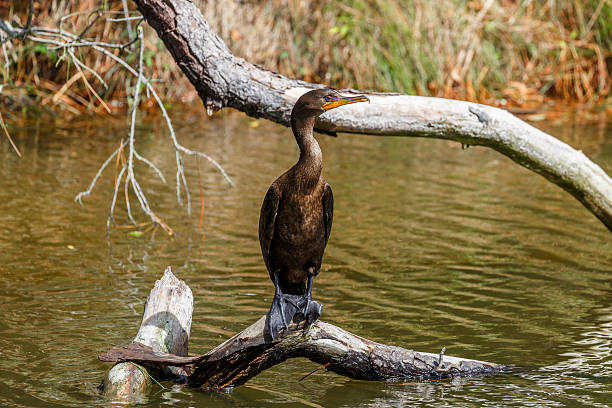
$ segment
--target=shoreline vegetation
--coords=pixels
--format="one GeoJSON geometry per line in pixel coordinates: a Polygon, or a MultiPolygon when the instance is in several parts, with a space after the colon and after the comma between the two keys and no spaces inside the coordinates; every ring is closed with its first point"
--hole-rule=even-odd
{"type": "MultiPolygon", "coordinates": [[[[535,121],[561,117],[563,110],[575,109],[586,111],[599,120],[612,114],[610,70],[612,63],[612,4],[605,0],[486,0],[476,1],[440,0],[436,2],[387,0],[269,1],[232,0],[225,2],[195,0],[205,18],[233,52],[249,61],[294,78],[323,83],[335,88],[356,88],[467,100],[506,108],[535,121]]],[[[0,104],[8,119],[48,113],[53,116],[92,113],[105,114],[129,108],[136,80],[110,58],[81,46],[76,56],[68,56],[65,49],[31,41],[14,40],[3,43],[0,49],[0,104]],[[84,69],[72,62],[75,57],[92,71],[84,69]]],[[[86,0],[78,1],[54,0],[34,3],[33,26],[63,29],[90,40],[129,44],[135,37],[140,15],[131,2],[86,0]]],[[[166,104],[198,101],[197,94],[152,29],[145,27],[144,68],[166,104]]],[[[9,1],[0,3],[0,18],[23,25],[28,15],[28,2],[9,1]]],[[[137,46],[132,45],[112,51],[134,67],[137,62],[137,46]]],[[[153,106],[151,99],[144,98],[142,107],[153,106]]]]}

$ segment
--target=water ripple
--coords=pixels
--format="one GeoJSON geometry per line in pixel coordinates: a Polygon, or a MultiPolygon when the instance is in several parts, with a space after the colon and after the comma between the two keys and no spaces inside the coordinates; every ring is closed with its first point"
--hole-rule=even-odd
{"type": "MultiPolygon", "coordinates": [[[[373,383],[354,381],[321,371],[298,383],[300,377],[317,367],[299,359],[272,369],[228,395],[211,394],[174,386],[140,401],[149,406],[336,406],[393,407],[398,406],[507,407],[607,406],[612,388],[612,313],[610,309],[612,248],[609,232],[576,201],[560,189],[496,153],[480,147],[462,151],[456,143],[403,138],[377,138],[355,135],[321,139],[326,177],[335,192],[334,230],[312,295],[324,304],[323,319],[378,341],[435,353],[446,345],[448,354],[513,364],[520,368],[511,375],[439,382],[373,383]]],[[[18,161],[7,147],[0,154],[0,213],[4,215],[0,228],[0,301],[4,307],[0,323],[0,405],[36,407],[108,405],[94,390],[108,366],[95,360],[96,354],[112,345],[128,343],[134,336],[147,294],[168,264],[193,288],[195,303],[190,352],[205,352],[266,313],[275,290],[262,262],[257,235],[259,207],[268,185],[297,159],[297,151],[289,131],[268,123],[252,130],[243,116],[230,114],[210,120],[186,111],[177,123],[177,133],[185,145],[211,153],[223,164],[237,185],[229,189],[215,170],[200,162],[205,213],[202,228],[198,229],[199,213],[187,218],[185,209],[176,205],[173,189],[141,173],[157,212],[178,231],[171,240],[159,232],[134,238],[115,228],[108,243],[105,237],[105,225],[113,179],[107,174],[83,208],[73,204],[74,193],[85,187],[105,156],[117,147],[108,126],[121,133],[123,124],[83,124],[89,135],[86,139],[74,137],[81,129],[69,127],[14,131],[25,157],[18,161]]],[[[157,126],[138,128],[144,137],[139,150],[170,175],[175,163],[164,136],[156,134],[157,126]]],[[[605,169],[612,170],[612,144],[603,138],[594,143],[585,132],[585,144],[605,169]]],[[[185,161],[194,202],[199,206],[198,163],[185,161]]],[[[117,222],[124,222],[125,213],[118,208],[117,222]]]]}

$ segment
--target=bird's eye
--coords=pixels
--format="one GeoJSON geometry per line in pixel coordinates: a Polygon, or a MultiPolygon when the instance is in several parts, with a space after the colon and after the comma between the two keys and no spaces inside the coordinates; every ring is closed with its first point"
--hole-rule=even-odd
{"type": "Polygon", "coordinates": [[[327,102],[331,101],[332,100],[331,96],[325,96],[324,100],[327,102]]]}

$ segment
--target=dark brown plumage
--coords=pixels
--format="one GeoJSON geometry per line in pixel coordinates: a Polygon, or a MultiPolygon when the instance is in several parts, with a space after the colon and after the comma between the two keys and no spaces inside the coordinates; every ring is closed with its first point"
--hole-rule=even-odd
{"type": "Polygon", "coordinates": [[[310,324],[316,320],[321,313],[322,307],[311,299],[310,291],[313,277],[319,274],[324,251],[330,235],[333,218],[333,197],[331,188],[321,175],[322,167],[322,155],[319,145],[313,135],[316,118],[325,111],[347,104],[369,100],[365,96],[343,97],[332,89],[320,89],[304,93],[294,105],[291,116],[292,129],[297,143],[300,149],[300,156],[297,163],[272,183],[264,199],[259,222],[259,237],[263,257],[270,276],[276,287],[276,293],[268,317],[268,325],[271,337],[276,338],[279,331],[287,326],[297,312],[302,312],[310,324]]]}

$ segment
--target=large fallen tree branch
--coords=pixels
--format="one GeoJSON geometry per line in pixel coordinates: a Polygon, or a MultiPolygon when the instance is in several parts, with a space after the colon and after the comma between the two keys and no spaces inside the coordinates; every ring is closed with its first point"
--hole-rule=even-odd
{"type": "Polygon", "coordinates": [[[148,376],[143,373],[143,366],[150,371],[150,375],[178,381],[186,381],[188,385],[206,389],[222,389],[242,385],[259,373],[290,358],[304,357],[323,365],[330,371],[356,379],[367,380],[388,380],[417,379],[421,380],[494,374],[507,370],[508,366],[438,354],[417,352],[399,347],[381,344],[358,336],[326,322],[318,321],[306,330],[300,323],[290,325],[288,332],[283,334],[279,340],[272,341],[265,328],[265,316],[244,330],[204,355],[190,357],[186,355],[193,304],[190,289],[185,283],[176,279],[168,267],[161,280],[157,281],[147,300],[140,329],[133,343],[125,347],[116,347],[98,356],[102,361],[117,362],[108,374],[104,383],[106,395],[131,399],[146,390],[148,376]]]}
{"type": "MultiPolygon", "coordinates": [[[[322,116],[316,125],[318,129],[327,132],[339,132],[426,137],[453,140],[466,145],[478,145],[490,147],[509,157],[519,164],[543,176],[572,194],[612,231],[612,179],[597,165],[588,159],[582,152],[531,126],[504,110],[474,103],[436,98],[366,92],[370,96],[371,105],[355,104],[336,111],[331,111],[322,116]]],[[[323,85],[294,80],[261,68],[233,55],[218,35],[213,32],[197,7],[190,0],[134,0],[149,24],[154,27],[180,67],[195,87],[209,112],[224,107],[235,108],[251,116],[264,118],[286,125],[290,123],[290,114],[293,104],[303,92],[323,85]]]]}

